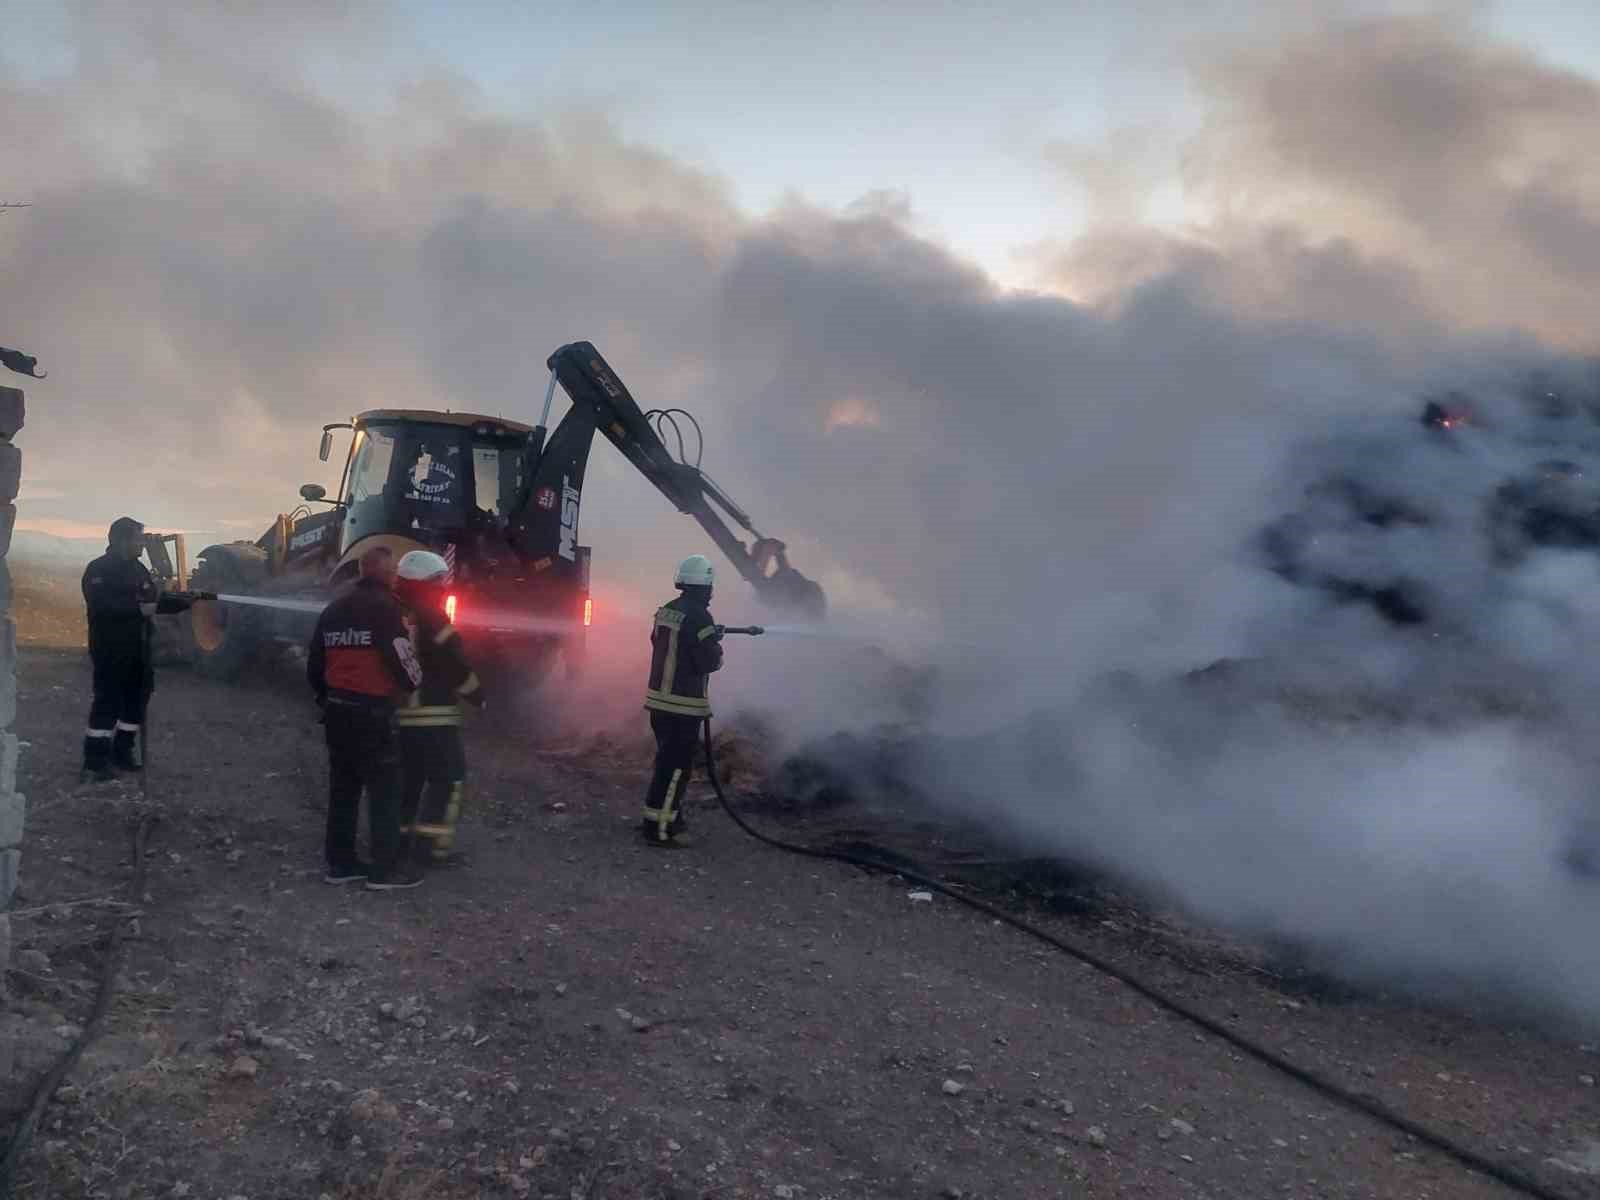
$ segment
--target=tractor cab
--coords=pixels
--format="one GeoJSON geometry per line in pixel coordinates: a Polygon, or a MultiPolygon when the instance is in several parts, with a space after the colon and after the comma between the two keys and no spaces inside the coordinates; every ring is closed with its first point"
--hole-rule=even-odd
{"type": "MultiPolygon", "coordinates": [[[[431,549],[471,547],[470,557],[491,568],[497,563],[511,516],[526,490],[532,429],[520,423],[470,414],[405,410],[374,410],[358,415],[349,427],[355,430],[341,486],[337,556],[342,572],[351,565],[352,550],[373,536],[403,539],[431,549]]],[[[327,461],[335,425],[324,430],[321,458],[327,461]]]]}

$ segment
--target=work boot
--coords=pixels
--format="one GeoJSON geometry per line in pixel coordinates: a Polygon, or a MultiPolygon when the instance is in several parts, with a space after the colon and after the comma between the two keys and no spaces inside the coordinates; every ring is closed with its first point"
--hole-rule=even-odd
{"type": "Polygon", "coordinates": [[[371,866],[358,860],[348,864],[335,865],[329,864],[325,869],[324,882],[330,885],[340,886],[356,882],[365,882],[371,875],[371,866]]]}
{"type": "Polygon", "coordinates": [[[374,868],[365,881],[365,889],[377,891],[400,890],[418,887],[423,881],[423,877],[409,866],[397,864],[383,869],[374,868]]]}
{"type": "Polygon", "coordinates": [[[126,771],[138,771],[141,766],[138,753],[137,739],[138,735],[137,731],[122,729],[116,730],[112,748],[112,764],[115,768],[126,771]]]}
{"type": "Polygon", "coordinates": [[[110,761],[112,739],[104,737],[86,736],[84,740],[84,750],[83,763],[80,773],[80,783],[97,782],[106,782],[115,778],[110,761]]]}
{"type": "Polygon", "coordinates": [[[679,849],[688,848],[694,845],[694,839],[686,833],[676,831],[670,832],[666,839],[660,838],[658,828],[655,822],[647,822],[641,832],[646,845],[653,848],[664,849],[679,849]]]}
{"type": "Polygon", "coordinates": [[[440,850],[433,839],[419,834],[412,845],[405,861],[410,868],[419,873],[423,873],[429,866],[442,865],[448,861],[447,853],[440,850]]]}

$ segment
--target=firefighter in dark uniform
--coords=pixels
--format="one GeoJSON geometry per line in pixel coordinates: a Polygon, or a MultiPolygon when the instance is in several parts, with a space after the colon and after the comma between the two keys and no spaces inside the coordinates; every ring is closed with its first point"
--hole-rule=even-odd
{"type": "Polygon", "coordinates": [[[648,845],[659,847],[685,846],[682,800],[692,771],[693,759],[702,724],[712,715],[708,697],[709,676],[723,665],[721,634],[709,611],[713,580],[712,564],[702,555],[693,555],[681,564],[674,580],[682,595],[656,611],[651,639],[652,659],[645,707],[650,713],[651,726],[657,742],[654,771],[644,806],[641,831],[648,845]]]}
{"type": "Polygon", "coordinates": [[[396,707],[420,684],[421,674],[402,608],[393,593],[394,559],[388,548],[375,548],[360,556],[360,578],[354,587],[328,605],[320,615],[308,649],[307,677],[323,713],[330,764],[329,802],[325,846],[326,883],[339,884],[362,881],[369,890],[389,890],[417,886],[422,880],[401,861],[399,802],[399,761],[393,724],[396,707]],[[372,864],[362,864],[356,854],[357,821],[363,788],[368,798],[372,864]]]}
{"type": "Polygon", "coordinates": [[[107,553],[88,564],[82,579],[82,592],[86,603],[88,639],[93,669],[93,697],[84,744],[82,779],[106,780],[114,777],[113,768],[134,771],[139,769],[138,739],[154,681],[152,616],[186,611],[195,596],[161,591],[139,558],[145,543],[144,524],[124,516],[109,526],[107,553]]]}
{"type": "Polygon", "coordinates": [[[481,709],[485,704],[480,683],[464,653],[461,637],[445,608],[450,566],[441,555],[428,551],[411,551],[399,560],[397,592],[412,619],[414,641],[421,672],[421,683],[399,707],[396,716],[404,781],[401,808],[402,835],[413,836],[429,846],[434,862],[447,859],[454,845],[455,831],[461,808],[466,766],[462,735],[463,701],[481,709]]]}

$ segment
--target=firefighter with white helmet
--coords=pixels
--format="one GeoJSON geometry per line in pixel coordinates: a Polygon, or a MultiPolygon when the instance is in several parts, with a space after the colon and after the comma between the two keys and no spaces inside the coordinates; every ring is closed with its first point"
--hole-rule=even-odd
{"type": "Polygon", "coordinates": [[[674,577],[680,596],[657,610],[651,637],[652,656],[646,703],[657,745],[654,770],[644,807],[641,831],[648,845],[659,847],[685,846],[682,800],[691,773],[697,739],[703,723],[711,716],[708,694],[709,678],[723,663],[722,633],[708,610],[713,588],[713,566],[705,556],[696,554],[684,559],[674,577]]]}
{"type": "Polygon", "coordinates": [[[466,771],[462,734],[462,701],[481,708],[484,702],[479,681],[468,661],[447,607],[450,566],[440,554],[418,550],[404,554],[398,565],[396,590],[414,625],[413,638],[422,675],[420,684],[400,705],[396,713],[403,772],[401,815],[402,832],[427,843],[436,862],[447,858],[453,848],[466,771]]]}

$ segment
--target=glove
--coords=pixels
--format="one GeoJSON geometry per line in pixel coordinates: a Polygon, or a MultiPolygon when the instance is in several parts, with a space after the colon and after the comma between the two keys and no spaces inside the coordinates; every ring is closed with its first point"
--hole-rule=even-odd
{"type": "Polygon", "coordinates": [[[139,610],[142,616],[149,618],[157,615],[158,605],[154,602],[141,602],[139,605],[139,610]]]}

